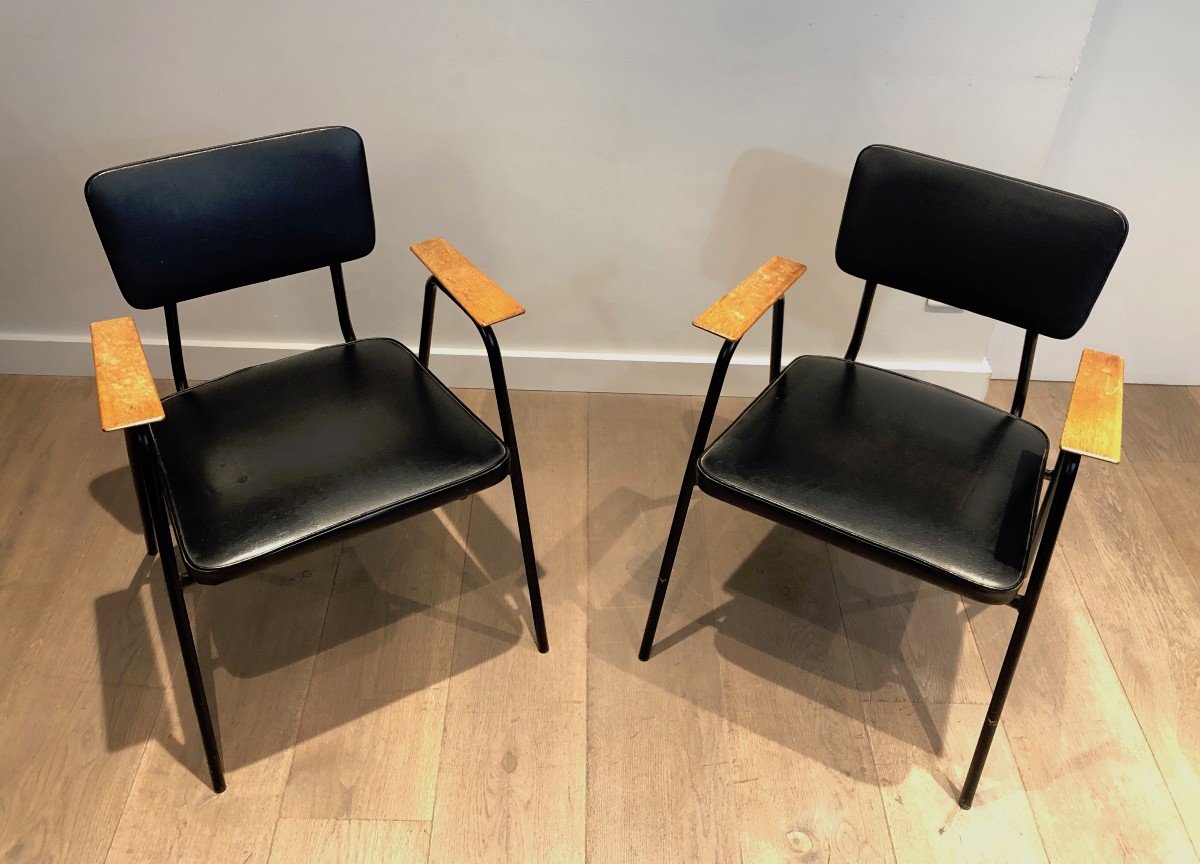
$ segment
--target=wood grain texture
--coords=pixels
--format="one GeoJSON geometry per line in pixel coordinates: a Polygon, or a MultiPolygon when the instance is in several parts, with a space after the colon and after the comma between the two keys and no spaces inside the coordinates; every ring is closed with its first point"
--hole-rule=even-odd
{"type": "Polygon", "coordinates": [[[1116,463],[1120,461],[1121,445],[1124,360],[1119,356],[1085,349],[1082,354],[1060,443],[1060,449],[1116,463]]]}
{"type": "MultiPolygon", "coordinates": [[[[1152,730],[1158,724],[1179,729],[1178,700],[1165,698],[1200,654],[1185,634],[1154,649],[1166,620],[1160,601],[1147,605],[1161,576],[1156,565],[1131,562],[1145,545],[1161,542],[1141,519],[1129,520],[1121,510],[1096,519],[1090,514],[1093,479],[1124,472],[1129,466],[1095,462],[1081,468],[1059,542],[1002,719],[1050,860],[1089,864],[1100,861],[1197,861],[1180,812],[1196,808],[1196,797],[1187,785],[1178,785],[1173,796],[1161,766],[1187,764],[1175,758],[1156,758],[1152,730]],[[1107,563],[1086,548],[1101,533],[1134,557],[1107,563]],[[1179,678],[1168,674],[1168,664],[1184,672],[1179,678]],[[1143,818],[1128,820],[1120,814],[1141,813],[1143,818]]],[[[995,677],[1013,629],[1013,610],[968,603],[971,626],[990,676],[995,677]]],[[[1065,416],[1068,385],[1034,382],[1024,415],[1054,438],[1065,416]]],[[[993,391],[988,400],[1000,408],[1008,402],[993,391]]]]}
{"type": "Polygon", "coordinates": [[[953,797],[969,764],[986,709],[983,705],[896,703],[873,702],[865,705],[874,760],[897,858],[899,862],[944,862],[948,864],[990,864],[994,862],[1042,864],[1048,860],[1032,810],[1003,729],[996,736],[973,808],[965,811],[959,808],[953,797]],[[939,731],[934,740],[926,736],[931,725],[939,731]]]}
{"type": "Polygon", "coordinates": [[[155,383],[150,373],[135,323],[131,317],[125,317],[91,323],[91,335],[101,427],[105,431],[112,431],[162,420],[165,416],[155,383]]]}
{"type": "MultiPolygon", "coordinates": [[[[519,443],[550,644],[549,654],[538,653],[532,637],[528,597],[516,526],[511,486],[506,481],[473,497],[442,743],[429,860],[438,864],[583,861],[586,788],[585,683],[588,622],[581,598],[586,594],[587,394],[513,392],[513,418],[519,443]]],[[[481,415],[494,426],[498,423],[492,398],[481,415]]]]}
{"type": "Polygon", "coordinates": [[[409,821],[307,819],[280,818],[272,844],[269,864],[409,864],[425,860],[428,854],[429,826],[426,822],[409,821]]]}
{"type": "Polygon", "coordinates": [[[806,266],[776,255],[693,320],[693,325],[701,329],[732,341],[739,341],[753,325],[788,289],[807,270],[806,266]]]}
{"type": "Polygon", "coordinates": [[[1122,445],[1124,457],[1136,463],[1169,462],[1200,462],[1200,402],[1196,397],[1200,389],[1168,385],[1141,385],[1127,388],[1124,395],[1125,407],[1122,445]]]}
{"type": "Polygon", "coordinates": [[[523,314],[525,309],[443,238],[435,238],[410,246],[411,250],[438,280],[449,294],[479,326],[486,327],[523,314]]]}
{"type": "MultiPolygon", "coordinates": [[[[1183,458],[1195,425],[1182,388],[1129,386],[1125,401],[1164,426],[1117,466],[1097,461],[1082,466],[1056,554],[974,809],[960,812],[953,801],[1016,615],[1011,609],[945,602],[918,583],[837,554],[823,565],[821,545],[697,494],[665,607],[657,655],[641,664],[635,654],[700,400],[683,397],[514,393],[552,648],[545,656],[533,650],[508,483],[446,508],[216,588],[187,589],[204,664],[210,671],[231,786],[221,797],[210,792],[158,565],[146,559],[121,436],[96,436],[93,379],[0,376],[0,797],[0,862],[427,861],[560,861],[1041,860],[1028,817],[1052,862],[1195,861],[1200,835],[1200,533],[1200,463],[1183,458]],[[432,820],[361,819],[359,813],[431,813],[432,820]]],[[[1069,384],[1033,382],[1025,415],[1057,440],[1069,400],[1069,384]]],[[[476,390],[463,397],[494,422],[491,394],[476,390]]],[[[991,402],[1007,407],[1012,383],[994,382],[991,402]]],[[[718,429],[743,402],[723,399],[718,429]]]]}
{"type": "Polygon", "coordinates": [[[729,742],[715,632],[708,623],[716,607],[706,566],[702,506],[694,498],[650,662],[637,660],[638,645],[699,408],[695,398],[589,394],[589,589],[587,857],[589,861],[679,864],[739,863],[734,757],[729,742]]]}

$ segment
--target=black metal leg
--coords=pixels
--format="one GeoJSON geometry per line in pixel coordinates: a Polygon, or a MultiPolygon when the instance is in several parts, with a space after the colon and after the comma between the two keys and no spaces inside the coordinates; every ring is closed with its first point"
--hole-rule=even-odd
{"type": "MultiPolygon", "coordinates": [[[[529,589],[536,643],[540,653],[547,653],[549,648],[537,571],[537,567],[528,515],[523,476],[503,364],[497,341],[491,327],[479,327],[487,351],[495,388],[495,394],[503,435],[510,454],[510,474],[521,546],[529,589]]],[[[432,321],[431,303],[427,303],[426,309],[432,321]]],[[[436,287],[436,281],[431,278],[428,284],[436,287]]]]}
{"type": "Polygon", "coordinates": [[[548,652],[549,648],[536,562],[529,520],[524,484],[518,455],[514,448],[511,454],[511,478],[520,541],[529,591],[536,642],[539,652],[544,653],[548,652]]]}
{"type": "Polygon", "coordinates": [[[1030,627],[1052,556],[1078,468],[1080,457],[1076,454],[1063,452],[1053,473],[1053,477],[1039,516],[1039,528],[1035,555],[1025,593],[1013,603],[1019,610],[1017,621],[998,677],[996,685],[958,803],[962,809],[970,810],[1030,627]]]}
{"type": "Polygon", "coordinates": [[[144,472],[158,547],[161,551],[160,559],[188,682],[197,717],[199,728],[214,791],[221,794],[226,788],[220,752],[210,712],[183,592],[182,582],[176,564],[161,489],[153,470],[144,472]]]}
{"type": "MultiPolygon", "coordinates": [[[[666,592],[683,530],[692,493],[695,486],[697,466],[711,428],[724,379],[730,362],[738,343],[727,339],[718,355],[689,456],[666,547],[638,658],[644,662],[649,659],[666,592]]],[[[777,373],[779,339],[774,337],[772,352],[772,374],[777,373]]],[[[782,333],[782,300],[776,307],[776,320],[779,325],[776,337],[782,333]]]]}
{"type": "Polygon", "coordinates": [[[667,589],[685,522],[695,481],[695,465],[693,460],[687,468],[665,548],[664,555],[650,608],[638,659],[645,661],[649,660],[667,589]]]}
{"type": "Polygon", "coordinates": [[[134,436],[132,429],[125,429],[125,437],[128,457],[143,531],[147,554],[151,556],[157,555],[157,546],[154,535],[153,525],[149,508],[144,466],[134,436]]]}
{"type": "Polygon", "coordinates": [[[1023,604],[1011,638],[977,744],[959,799],[961,809],[970,809],[979,783],[1023,647],[1032,618],[1032,604],[1023,604]]]}

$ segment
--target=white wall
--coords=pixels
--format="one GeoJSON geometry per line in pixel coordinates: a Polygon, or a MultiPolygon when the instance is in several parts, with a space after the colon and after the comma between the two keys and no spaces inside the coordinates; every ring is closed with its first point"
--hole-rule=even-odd
{"type": "MultiPolygon", "coordinates": [[[[1105,201],[1124,210],[1130,222],[1130,236],[1090,320],[1071,341],[1040,340],[1034,374],[1039,378],[1072,380],[1082,347],[1092,347],[1124,355],[1127,380],[1134,382],[1200,384],[1200,270],[1195,249],[1200,235],[1200,4],[1194,0],[1100,0],[1084,54],[1048,157],[1042,182],[1105,201]]],[[[1020,335],[998,326],[988,353],[998,375],[1012,377],[1019,363],[1020,335]]]]}
{"type": "MultiPolygon", "coordinates": [[[[871,142],[892,143],[1026,177],[1040,177],[1050,151],[1065,147],[1059,126],[1096,0],[873,3],[719,2],[464,2],[444,4],[342,2],[70,3],[52,0],[7,0],[0,19],[0,370],[87,371],[86,324],[125,312],[82,202],[82,182],[95,170],[135,159],[328,122],[355,126],[366,138],[380,241],[371,257],[347,266],[351,306],[360,334],[393,334],[415,342],[424,273],[407,246],[443,234],[525,303],[530,313],[499,328],[501,344],[519,357],[510,376],[514,386],[701,390],[716,340],[688,326],[696,313],[773,253],[808,262],[811,269],[789,297],[788,353],[842,351],[852,324],[859,286],[836,270],[832,250],[849,172],[858,149],[871,142]]],[[[242,363],[247,355],[335,339],[336,321],[324,276],[309,275],[188,303],[180,310],[185,341],[199,341],[199,375],[242,363]]],[[[929,314],[918,297],[887,293],[879,299],[862,358],[902,368],[960,372],[967,390],[986,380],[984,357],[993,326],[968,314],[929,314]]],[[[444,307],[434,339],[437,347],[475,351],[478,338],[453,308],[444,307]]],[[[469,383],[486,365],[453,356],[440,361],[454,383],[469,383]]],[[[765,356],[768,327],[759,327],[739,353],[750,361],[765,356]]],[[[160,317],[138,313],[144,336],[161,341],[160,317]]],[[[1105,196],[1090,180],[1069,184],[1105,196]]]]}

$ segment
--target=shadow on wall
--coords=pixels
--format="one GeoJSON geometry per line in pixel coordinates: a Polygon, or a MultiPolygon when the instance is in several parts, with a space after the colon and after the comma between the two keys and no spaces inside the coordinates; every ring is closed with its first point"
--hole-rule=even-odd
{"type": "MultiPolygon", "coordinates": [[[[840,272],[834,261],[834,249],[854,157],[847,153],[846,172],[833,171],[773,149],[752,149],[740,154],[733,167],[702,251],[703,273],[722,286],[732,287],[773,255],[782,255],[806,264],[810,269],[788,295],[803,304],[803,315],[788,315],[784,345],[796,345],[802,353],[840,353],[849,339],[861,293],[859,281],[840,272]]],[[[748,337],[757,344],[767,345],[766,327],[748,337]]]]}

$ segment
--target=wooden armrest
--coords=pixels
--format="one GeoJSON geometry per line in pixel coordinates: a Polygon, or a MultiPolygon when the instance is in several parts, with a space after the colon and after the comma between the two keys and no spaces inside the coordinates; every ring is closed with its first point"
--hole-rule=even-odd
{"type": "Polygon", "coordinates": [[[134,321],[130,316],[91,323],[91,334],[101,425],[103,431],[112,431],[162,420],[165,416],[155,383],[151,375],[134,321]]]}
{"type": "Polygon", "coordinates": [[[782,257],[777,256],[772,258],[692,321],[694,326],[732,341],[739,341],[750,328],[788,289],[807,270],[806,266],[782,257]]]}
{"type": "Polygon", "coordinates": [[[1123,396],[1123,358],[1117,355],[1085,349],[1082,354],[1072,393],[1060,444],[1062,450],[1088,456],[1115,463],[1120,461],[1123,396]]]}
{"type": "Polygon", "coordinates": [[[458,304],[481,327],[486,327],[523,314],[526,310],[443,238],[435,238],[410,246],[411,250],[430,271],[458,304]]]}

